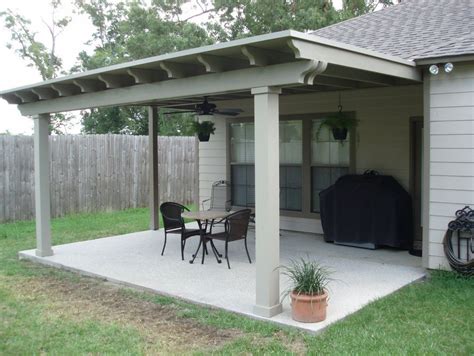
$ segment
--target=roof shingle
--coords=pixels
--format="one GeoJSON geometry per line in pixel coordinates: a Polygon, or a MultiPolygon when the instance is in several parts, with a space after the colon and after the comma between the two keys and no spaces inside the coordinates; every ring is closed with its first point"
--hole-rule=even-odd
{"type": "Polygon", "coordinates": [[[332,40],[411,60],[415,59],[474,54],[474,0],[404,0],[400,4],[335,24],[310,33],[312,34],[332,40]]]}

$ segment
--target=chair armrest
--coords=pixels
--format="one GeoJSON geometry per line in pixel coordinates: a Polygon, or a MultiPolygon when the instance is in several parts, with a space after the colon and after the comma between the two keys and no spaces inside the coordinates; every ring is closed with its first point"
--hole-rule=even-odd
{"type": "Polygon", "coordinates": [[[208,202],[212,199],[208,198],[210,199],[206,199],[201,202],[201,204],[202,210],[206,210],[204,204],[206,202],[208,202]]]}

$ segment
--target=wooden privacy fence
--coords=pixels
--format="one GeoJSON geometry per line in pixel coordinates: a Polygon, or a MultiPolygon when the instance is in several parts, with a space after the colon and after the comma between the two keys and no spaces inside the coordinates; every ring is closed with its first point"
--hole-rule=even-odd
{"type": "MultiPolygon", "coordinates": [[[[67,135],[50,137],[51,177],[51,211],[53,218],[70,213],[116,210],[149,206],[149,189],[148,136],[112,135],[67,135]]],[[[34,218],[34,163],[33,138],[29,136],[5,136],[0,136],[0,222],[30,219],[34,218]]],[[[158,141],[160,201],[174,201],[188,204],[194,202],[196,185],[195,162],[195,137],[159,137],[158,141]]]]}

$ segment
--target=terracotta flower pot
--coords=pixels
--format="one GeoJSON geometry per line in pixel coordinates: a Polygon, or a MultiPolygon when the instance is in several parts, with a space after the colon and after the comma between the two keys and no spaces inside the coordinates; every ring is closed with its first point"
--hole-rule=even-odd
{"type": "Polygon", "coordinates": [[[326,290],[323,295],[313,295],[297,294],[293,291],[290,295],[291,298],[292,314],[293,319],[297,321],[307,323],[318,322],[322,321],[326,319],[326,314],[328,294],[326,290]]]}

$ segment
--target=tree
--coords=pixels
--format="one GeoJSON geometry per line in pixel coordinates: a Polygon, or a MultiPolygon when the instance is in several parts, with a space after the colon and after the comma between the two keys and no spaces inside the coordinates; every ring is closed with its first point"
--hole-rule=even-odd
{"type": "Polygon", "coordinates": [[[310,30],[314,30],[335,23],[338,19],[337,12],[333,6],[331,0],[281,0],[277,1],[271,0],[236,0],[232,1],[224,0],[213,0],[215,12],[217,14],[220,25],[226,34],[228,40],[244,37],[257,35],[284,30],[292,29],[304,32],[310,30]]]}
{"type": "MultiPolygon", "coordinates": [[[[36,39],[37,33],[31,30],[31,21],[25,17],[9,9],[0,13],[0,17],[3,18],[4,26],[10,33],[10,42],[7,43],[7,48],[14,50],[20,57],[28,63],[28,66],[36,68],[43,80],[51,79],[57,76],[62,70],[62,62],[56,53],[56,47],[57,39],[71,21],[70,17],[57,17],[57,11],[61,6],[61,0],[51,0],[51,22],[42,21],[48,31],[50,39],[50,43],[49,47],[36,39]]],[[[51,118],[51,125],[50,130],[55,133],[61,134],[68,124],[72,117],[62,114],[54,114],[51,118]]]]}
{"type": "MultiPolygon", "coordinates": [[[[104,66],[176,51],[192,47],[198,47],[213,42],[204,28],[192,23],[183,23],[172,20],[180,11],[180,7],[176,5],[174,1],[154,1],[149,5],[136,1],[125,3],[113,3],[107,0],[80,0],[75,2],[81,12],[88,16],[95,28],[92,40],[88,43],[95,46],[94,52],[90,54],[82,51],[79,55],[79,63],[73,70],[88,70],[104,66]]],[[[104,108],[82,111],[83,133],[127,133],[139,135],[146,134],[148,127],[147,110],[143,108],[104,108]]],[[[166,119],[160,120],[159,131],[161,135],[186,135],[190,134],[188,127],[193,118],[190,114],[178,114],[172,116],[167,114],[166,119]]]]}
{"type": "Polygon", "coordinates": [[[393,5],[400,2],[400,0],[343,0],[343,7],[340,12],[340,16],[341,20],[345,20],[368,13],[375,11],[380,8],[382,8],[393,5]]]}

